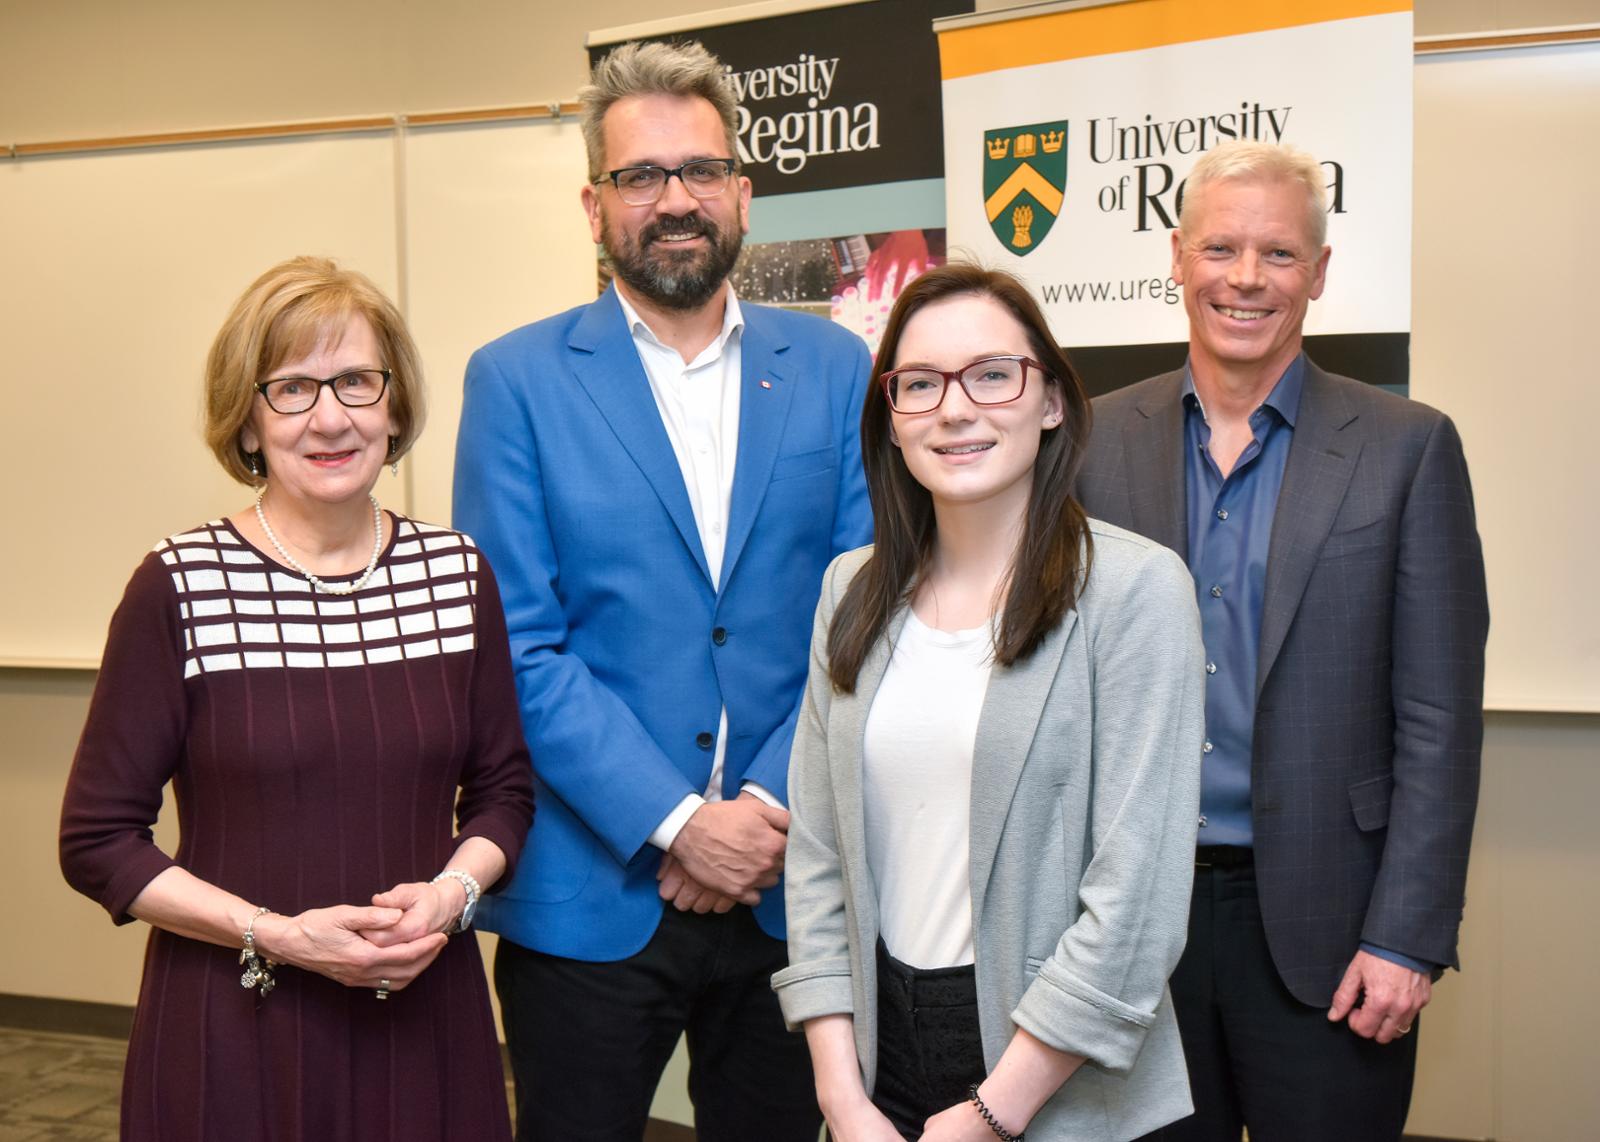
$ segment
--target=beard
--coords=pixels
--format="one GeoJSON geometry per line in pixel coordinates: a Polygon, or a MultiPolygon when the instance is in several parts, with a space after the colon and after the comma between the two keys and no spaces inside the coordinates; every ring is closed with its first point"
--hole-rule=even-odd
{"type": "Polygon", "coordinates": [[[633,234],[617,231],[602,214],[602,247],[615,275],[639,295],[664,309],[691,311],[703,307],[719,290],[737,261],[742,244],[742,232],[736,227],[723,228],[698,213],[680,217],[660,216],[633,234]],[[703,249],[679,249],[658,240],[667,235],[703,235],[708,245],[703,249]]]}

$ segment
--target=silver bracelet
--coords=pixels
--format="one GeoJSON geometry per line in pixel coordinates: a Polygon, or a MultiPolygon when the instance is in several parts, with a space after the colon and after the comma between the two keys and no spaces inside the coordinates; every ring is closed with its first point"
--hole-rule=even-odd
{"type": "Polygon", "coordinates": [[[243,935],[243,946],[238,960],[246,969],[240,977],[240,985],[246,989],[259,988],[258,995],[264,997],[274,988],[275,982],[270,970],[278,966],[275,962],[259,954],[255,947],[254,925],[257,919],[272,910],[263,905],[255,911],[248,923],[243,935]]]}
{"type": "Polygon", "coordinates": [[[469,873],[456,869],[446,869],[433,878],[431,884],[438,884],[441,880],[452,879],[460,883],[465,891],[466,899],[462,912],[446,931],[447,935],[458,934],[469,927],[478,901],[481,896],[481,888],[478,881],[469,873]]]}

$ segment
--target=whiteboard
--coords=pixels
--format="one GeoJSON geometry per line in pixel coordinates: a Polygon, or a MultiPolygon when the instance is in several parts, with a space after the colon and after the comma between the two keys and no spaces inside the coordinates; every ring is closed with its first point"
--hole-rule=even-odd
{"type": "MultiPolygon", "coordinates": [[[[462,370],[472,349],[505,331],[594,297],[594,251],[577,200],[585,165],[576,122],[565,119],[0,162],[0,340],[8,349],[0,379],[6,446],[0,449],[0,531],[6,545],[0,596],[0,665],[95,665],[110,613],[135,562],[162,535],[248,503],[248,494],[221,474],[199,440],[199,380],[205,349],[232,300],[261,269],[294,253],[325,253],[365,272],[403,301],[422,351],[431,404],[428,427],[398,482],[382,477],[379,498],[421,518],[447,522],[462,370]]],[[[1591,274],[1600,261],[1600,237],[1583,220],[1600,168],[1600,44],[1420,56],[1416,69],[1412,395],[1452,415],[1465,440],[1486,551],[1492,613],[1486,705],[1496,709],[1600,711],[1600,539],[1595,538],[1600,449],[1587,438],[1600,420],[1600,392],[1578,340],[1600,313],[1591,274]]],[[[1329,289],[1343,288],[1336,250],[1329,289]]]]}
{"type": "MultiPolygon", "coordinates": [[[[1600,321],[1600,232],[1590,220],[1600,164],[1600,44],[1592,43],[1418,57],[1416,70],[1413,340],[1411,396],[1448,412],[1461,431],[1472,476],[1488,574],[1491,620],[1485,705],[1492,709],[1600,712],[1600,386],[1588,337],[1600,321]]],[[[1335,288],[1336,250],[1328,288],[1335,288]]]]}
{"type": "Polygon", "coordinates": [[[0,535],[5,545],[0,600],[0,661],[7,665],[97,666],[107,624],[128,577],[146,551],[165,535],[249,505],[250,493],[223,473],[201,441],[201,380],[206,350],[236,296],[265,268],[296,253],[325,254],[360,268],[390,292],[396,285],[394,142],[379,134],[103,153],[0,163],[0,343],[6,349],[0,383],[4,446],[0,448],[0,535]]]}

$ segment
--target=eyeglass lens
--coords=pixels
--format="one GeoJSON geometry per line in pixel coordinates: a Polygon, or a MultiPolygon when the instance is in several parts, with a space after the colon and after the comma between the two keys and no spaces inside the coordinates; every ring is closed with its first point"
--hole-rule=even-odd
{"type": "Polygon", "coordinates": [[[361,407],[376,403],[382,396],[386,387],[386,376],[382,370],[360,370],[345,373],[327,380],[299,377],[282,378],[266,382],[260,388],[273,411],[289,414],[306,412],[314,406],[324,386],[328,387],[342,404],[349,407],[361,407]]]}
{"type": "Polygon", "coordinates": [[[944,398],[945,388],[950,379],[957,379],[971,401],[977,404],[996,404],[1009,402],[1020,396],[1025,382],[1026,363],[1015,358],[991,358],[970,363],[957,375],[926,369],[899,370],[888,375],[888,394],[891,405],[897,412],[914,413],[930,411],[939,406],[944,398]]]}
{"type": "Polygon", "coordinates": [[[631,167],[615,173],[615,184],[623,201],[631,205],[643,205],[655,202],[662,196],[669,177],[676,173],[690,194],[697,198],[713,198],[723,193],[733,169],[732,164],[724,159],[691,162],[674,169],[651,166],[631,167]]]}

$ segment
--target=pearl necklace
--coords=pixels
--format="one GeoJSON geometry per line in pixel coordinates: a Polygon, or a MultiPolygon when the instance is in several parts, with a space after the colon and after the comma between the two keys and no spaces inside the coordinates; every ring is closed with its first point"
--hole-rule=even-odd
{"type": "Polygon", "coordinates": [[[336,595],[351,595],[363,588],[375,572],[382,548],[382,519],[379,504],[375,497],[369,493],[369,499],[372,505],[374,538],[371,559],[358,579],[347,585],[329,584],[310,571],[291,555],[277,537],[268,523],[261,503],[267,488],[263,487],[258,493],[255,504],[255,514],[263,531],[275,550],[284,562],[307,579],[314,591],[336,595]]]}

